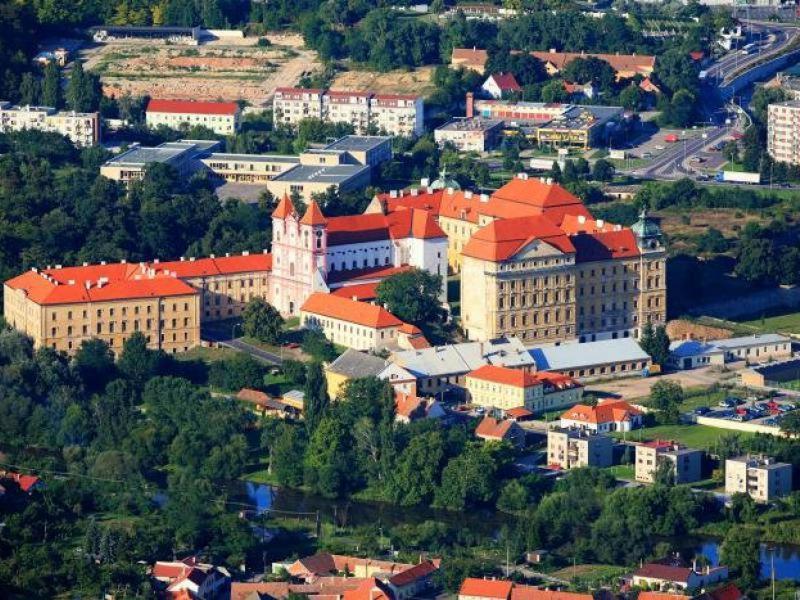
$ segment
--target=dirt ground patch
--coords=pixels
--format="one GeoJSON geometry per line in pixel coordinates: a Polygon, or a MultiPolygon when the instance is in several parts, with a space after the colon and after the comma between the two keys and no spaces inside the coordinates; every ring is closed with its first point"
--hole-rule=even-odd
{"type": "Polygon", "coordinates": [[[339,73],[334,80],[331,86],[335,90],[354,91],[364,90],[379,93],[396,93],[415,94],[426,96],[430,94],[434,89],[432,78],[434,67],[429,66],[418,68],[412,71],[398,70],[382,73],[356,70],[339,73]]]}
{"type": "Polygon", "coordinates": [[[733,334],[733,330],[711,326],[680,319],[675,319],[667,323],[667,333],[671,340],[685,339],[690,338],[702,340],[713,340],[729,338],[733,334]]]}
{"type": "Polygon", "coordinates": [[[110,96],[118,96],[124,93],[164,98],[188,98],[202,100],[246,100],[255,105],[265,105],[269,103],[276,87],[296,84],[302,75],[318,68],[319,64],[315,53],[297,46],[298,40],[291,36],[273,37],[273,45],[266,47],[238,44],[222,44],[222,40],[196,47],[171,46],[160,44],[110,44],[87,49],[84,53],[87,69],[100,74],[104,93],[110,96]]]}
{"type": "Polygon", "coordinates": [[[749,222],[763,222],[763,217],[756,211],[746,211],[735,209],[716,208],[707,210],[693,210],[689,212],[679,212],[665,211],[657,213],[662,220],[661,225],[664,230],[671,235],[693,236],[702,234],[711,227],[718,229],[727,237],[733,237],[738,235],[740,230],[749,222]],[[688,223],[685,221],[688,216],[688,223]]]}

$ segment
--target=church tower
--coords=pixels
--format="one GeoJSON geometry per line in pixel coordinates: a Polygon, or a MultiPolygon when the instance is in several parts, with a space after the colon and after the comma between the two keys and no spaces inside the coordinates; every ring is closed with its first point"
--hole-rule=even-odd
{"type": "Polygon", "coordinates": [[[665,323],[667,310],[666,250],[661,229],[654,219],[648,216],[646,208],[643,208],[638,221],[632,225],[631,229],[635,236],[640,255],[638,266],[638,295],[637,327],[633,335],[638,338],[641,334],[641,327],[648,322],[657,325],[665,323]]]}

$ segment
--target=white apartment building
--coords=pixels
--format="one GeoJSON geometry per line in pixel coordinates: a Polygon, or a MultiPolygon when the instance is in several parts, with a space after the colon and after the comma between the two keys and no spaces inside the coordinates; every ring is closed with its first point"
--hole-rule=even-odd
{"type": "Polygon", "coordinates": [[[281,87],[276,90],[273,99],[273,119],[275,124],[294,125],[298,124],[301,120],[310,118],[323,119],[323,108],[322,99],[325,91],[321,89],[310,89],[281,87]]]}
{"type": "Polygon", "coordinates": [[[50,107],[24,106],[14,106],[10,102],[0,101],[0,132],[4,133],[13,131],[34,130],[57,133],[65,136],[78,147],[89,147],[100,141],[100,122],[98,113],[78,113],[70,111],[58,111],[50,107]]]}
{"type": "Polygon", "coordinates": [[[239,129],[241,110],[238,104],[234,102],[206,102],[183,100],[150,99],[146,111],[146,123],[148,127],[153,128],[163,125],[173,129],[179,129],[182,125],[189,126],[205,126],[220,135],[233,135],[239,129]]]}
{"type": "Polygon", "coordinates": [[[744,493],[750,495],[756,502],[765,503],[786,495],[792,491],[792,466],[787,463],[778,462],[771,458],[760,456],[745,456],[725,460],[725,494],[744,493]]]}
{"type": "Polygon", "coordinates": [[[414,95],[385,94],[373,96],[370,100],[370,123],[380,131],[385,131],[394,135],[409,137],[418,136],[424,134],[424,106],[422,98],[414,95]]]}
{"type": "Polygon", "coordinates": [[[775,161],[793,164],[800,164],[800,99],[768,105],[768,121],[767,144],[768,152],[775,161]]]}
{"type": "Polygon", "coordinates": [[[273,98],[273,119],[276,124],[295,126],[304,119],[315,118],[331,123],[349,123],[353,125],[356,134],[362,135],[370,132],[385,132],[390,135],[399,136],[418,136],[424,132],[424,104],[422,98],[418,96],[401,94],[375,94],[364,91],[342,91],[299,88],[278,88],[273,98]]]}

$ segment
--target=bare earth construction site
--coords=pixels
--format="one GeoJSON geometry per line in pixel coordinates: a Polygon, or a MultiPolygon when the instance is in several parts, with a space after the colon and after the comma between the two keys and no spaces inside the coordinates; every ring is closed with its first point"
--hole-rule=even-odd
{"type": "Polygon", "coordinates": [[[118,97],[126,92],[136,96],[145,95],[162,98],[190,98],[198,100],[246,100],[255,105],[264,105],[272,98],[275,88],[296,83],[303,74],[312,72],[320,66],[315,52],[304,49],[300,36],[284,35],[270,38],[272,45],[265,47],[258,46],[256,38],[216,40],[200,46],[189,47],[150,41],[117,41],[85,50],[86,67],[101,76],[104,94],[118,97]]]}

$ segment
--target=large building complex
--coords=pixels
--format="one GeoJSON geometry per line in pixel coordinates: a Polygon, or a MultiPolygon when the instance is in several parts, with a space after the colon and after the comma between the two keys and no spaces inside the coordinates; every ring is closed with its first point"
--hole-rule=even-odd
{"type": "Polygon", "coordinates": [[[773,459],[761,456],[744,456],[725,460],[725,490],[726,494],[742,493],[751,496],[756,502],[765,503],[790,493],[792,489],[792,464],[778,462],[773,459]]]}
{"type": "Polygon", "coordinates": [[[667,468],[674,484],[682,484],[694,482],[701,479],[703,451],[689,448],[674,442],[658,440],[637,445],[635,452],[635,479],[640,482],[647,483],[655,483],[659,470],[664,465],[669,465],[667,468]]]}
{"type": "Polygon", "coordinates": [[[666,272],[665,250],[659,228],[645,213],[631,229],[594,219],[580,200],[563,188],[546,180],[537,180],[522,174],[489,196],[451,188],[408,194],[389,193],[377,197],[367,210],[390,212],[401,207],[421,207],[438,215],[438,223],[448,237],[448,260],[451,268],[462,273],[461,311],[463,328],[470,339],[485,340],[512,334],[530,345],[576,339],[583,341],[638,336],[643,323],[663,323],[666,317],[666,272]]]}
{"type": "Polygon", "coordinates": [[[28,130],[36,130],[61,134],[80,147],[87,147],[92,146],[100,141],[100,121],[98,113],[78,113],[70,111],[58,111],[51,107],[17,106],[5,101],[0,101],[0,133],[28,130]]]}
{"type": "Polygon", "coordinates": [[[164,143],[156,147],[134,147],[108,160],[100,167],[101,174],[116,181],[129,182],[142,179],[150,163],[168,163],[177,170],[179,177],[185,178],[200,170],[207,170],[214,177],[228,182],[263,185],[276,197],[296,193],[307,200],[314,194],[324,193],[331,187],[340,192],[356,191],[369,185],[374,167],[392,157],[391,138],[384,136],[350,136],[339,139],[321,148],[310,149],[298,155],[248,154],[235,154],[220,152],[223,143],[211,140],[182,140],[164,143]]]}
{"type": "Polygon", "coordinates": [[[800,161],[800,100],[792,100],[768,105],[767,151],[775,161],[798,165],[800,161]]]}
{"type": "Polygon", "coordinates": [[[183,100],[151,99],[146,108],[146,123],[148,127],[153,128],[163,125],[173,129],[178,129],[182,126],[203,126],[221,135],[233,135],[238,131],[240,122],[241,108],[236,102],[206,102],[183,100]]]}
{"type": "Polygon", "coordinates": [[[611,466],[613,462],[613,440],[605,435],[592,433],[581,429],[553,429],[548,431],[547,438],[547,464],[552,468],[567,469],[587,467],[595,467],[602,468],[611,466]]]}
{"type": "Polygon", "coordinates": [[[609,64],[615,73],[617,80],[629,79],[638,75],[647,78],[653,74],[655,67],[656,57],[651,55],[629,54],[631,55],[619,54],[587,53],[579,52],[558,52],[552,49],[548,51],[532,51],[532,55],[543,63],[545,68],[549,75],[557,75],[569,64],[577,59],[596,58],[609,64]]]}
{"type": "Polygon", "coordinates": [[[273,117],[276,124],[295,126],[303,119],[314,118],[333,123],[348,123],[353,125],[356,133],[361,134],[384,132],[389,135],[411,137],[421,135],[424,131],[424,105],[421,97],[412,95],[396,94],[376,94],[364,91],[343,91],[284,87],[276,90],[273,100],[273,117]]]}

